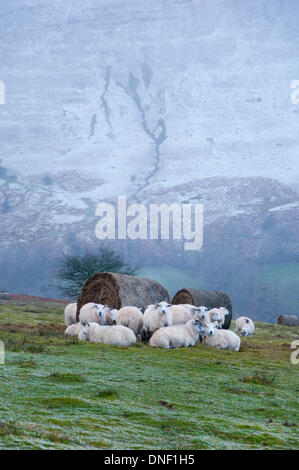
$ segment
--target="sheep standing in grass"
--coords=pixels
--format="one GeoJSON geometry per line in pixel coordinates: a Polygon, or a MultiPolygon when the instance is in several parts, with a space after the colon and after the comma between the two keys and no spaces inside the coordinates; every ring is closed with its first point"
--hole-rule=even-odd
{"type": "Polygon", "coordinates": [[[67,327],[64,334],[67,336],[78,336],[78,335],[82,329],[83,331],[84,325],[80,322],[76,322],[78,323],[73,323],[73,324],[67,327]]]}
{"type": "Polygon", "coordinates": [[[95,343],[102,343],[111,345],[122,346],[129,346],[134,343],[136,343],[136,337],[132,330],[128,328],[121,325],[111,326],[102,326],[97,323],[93,322],[87,324],[80,332],[78,336],[78,340],[88,340],[95,343]]]}
{"type": "Polygon", "coordinates": [[[199,338],[204,335],[205,331],[201,324],[198,320],[191,319],[185,324],[177,325],[166,327],[161,328],[155,331],[153,335],[150,340],[150,345],[154,347],[168,348],[187,347],[195,345],[199,338]]]}
{"type": "Polygon", "coordinates": [[[241,335],[245,337],[250,336],[254,333],[255,327],[253,322],[250,318],[242,316],[243,317],[239,317],[236,321],[236,328],[241,335]]]}
{"type": "Polygon", "coordinates": [[[221,329],[220,324],[216,323],[209,323],[205,328],[205,332],[206,344],[219,348],[224,349],[228,349],[232,350],[239,351],[241,342],[239,336],[234,333],[233,331],[229,330],[221,329]]]}
{"type": "Polygon", "coordinates": [[[106,310],[107,306],[106,305],[98,304],[91,302],[82,306],[80,310],[79,319],[82,323],[87,322],[95,322],[104,325],[106,324],[106,320],[107,314],[106,310]]]}
{"type": "Polygon", "coordinates": [[[147,307],[144,313],[144,319],[143,317],[144,324],[143,331],[143,335],[150,335],[156,330],[164,326],[171,325],[169,315],[169,308],[171,305],[166,302],[161,302],[154,305],[152,304],[147,307]]]}
{"type": "Polygon", "coordinates": [[[196,307],[196,309],[194,315],[194,319],[195,319],[201,322],[202,325],[206,325],[210,323],[211,322],[209,313],[208,308],[204,306],[199,306],[201,307],[196,307]]]}
{"type": "Polygon", "coordinates": [[[116,325],[122,325],[131,329],[135,335],[139,335],[143,327],[143,315],[140,309],[136,307],[131,306],[127,306],[120,309],[117,313],[113,313],[112,317],[115,321],[116,325]]]}
{"type": "Polygon", "coordinates": [[[65,325],[68,326],[73,324],[76,323],[76,319],[77,303],[71,303],[67,305],[66,306],[64,310],[65,325]]]}

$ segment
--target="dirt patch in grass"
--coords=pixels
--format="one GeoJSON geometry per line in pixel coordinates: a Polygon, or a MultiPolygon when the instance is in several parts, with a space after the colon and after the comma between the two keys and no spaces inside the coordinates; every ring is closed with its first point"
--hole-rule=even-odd
{"type": "Polygon", "coordinates": [[[20,430],[18,429],[17,424],[13,421],[9,422],[0,422],[0,436],[13,435],[15,435],[20,434],[20,430]]]}
{"type": "Polygon", "coordinates": [[[15,338],[11,337],[6,339],[5,344],[5,349],[8,351],[18,352],[19,351],[24,351],[34,353],[40,353],[45,351],[45,348],[43,344],[38,344],[30,342],[27,337],[15,338]]]}
{"type": "Polygon", "coordinates": [[[258,372],[257,372],[252,375],[245,376],[240,379],[243,382],[248,383],[252,383],[262,385],[272,385],[275,381],[276,377],[273,373],[273,375],[262,374],[258,372]]]}
{"type": "Polygon", "coordinates": [[[36,361],[32,358],[31,359],[25,360],[23,360],[17,361],[12,364],[17,365],[23,368],[32,368],[37,366],[37,365],[36,361]]]}
{"type": "Polygon", "coordinates": [[[60,336],[64,334],[65,326],[52,323],[33,325],[22,323],[0,323],[0,331],[4,331],[14,333],[19,333],[35,335],[42,336],[55,336],[59,335],[60,336]]]}

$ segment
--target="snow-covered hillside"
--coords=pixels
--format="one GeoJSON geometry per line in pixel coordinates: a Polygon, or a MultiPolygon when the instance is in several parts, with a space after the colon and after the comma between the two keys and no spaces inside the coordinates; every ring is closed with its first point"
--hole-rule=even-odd
{"type": "MultiPolygon", "coordinates": [[[[243,250],[260,257],[259,248],[265,234],[264,223],[270,213],[280,221],[280,213],[286,225],[294,228],[298,211],[298,184],[299,164],[298,153],[299,107],[291,103],[291,82],[298,78],[298,47],[299,5],[296,1],[190,0],[73,0],[11,0],[0,4],[0,78],[6,85],[6,104],[0,106],[0,209],[0,239],[2,247],[21,241],[37,242],[41,239],[56,243],[68,232],[75,232],[84,239],[95,239],[94,205],[122,194],[137,200],[195,200],[204,204],[206,227],[220,220],[234,224],[235,219],[248,235],[243,250]]],[[[298,254],[298,246],[291,240],[287,250],[298,254]]],[[[216,242],[221,231],[207,232],[216,242]]]]}

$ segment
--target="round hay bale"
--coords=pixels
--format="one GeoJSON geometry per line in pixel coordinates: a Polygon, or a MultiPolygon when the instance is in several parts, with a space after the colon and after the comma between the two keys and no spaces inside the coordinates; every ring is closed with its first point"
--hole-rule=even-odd
{"type": "Polygon", "coordinates": [[[293,315],[280,315],[280,316],[278,319],[278,324],[284,325],[287,326],[299,326],[299,319],[297,316],[293,315]]]}
{"type": "Polygon", "coordinates": [[[82,306],[89,302],[93,302],[108,305],[109,307],[119,309],[124,306],[135,306],[144,309],[147,305],[165,301],[170,302],[170,298],[167,290],[162,285],[155,281],[145,278],[141,278],[134,276],[116,273],[106,272],[104,273],[98,273],[92,276],[87,280],[82,289],[77,302],[77,322],[79,319],[79,313],[82,306]]]}
{"type": "Polygon", "coordinates": [[[191,304],[197,306],[205,306],[209,308],[209,309],[213,308],[224,307],[228,309],[230,313],[225,317],[225,322],[223,326],[224,329],[229,329],[232,317],[232,306],[230,298],[224,293],[220,291],[216,291],[202,290],[191,288],[185,288],[178,291],[175,295],[172,300],[172,304],[191,304]]]}

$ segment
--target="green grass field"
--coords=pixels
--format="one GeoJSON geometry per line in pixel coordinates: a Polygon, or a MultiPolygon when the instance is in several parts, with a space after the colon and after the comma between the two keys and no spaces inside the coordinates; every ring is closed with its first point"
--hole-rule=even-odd
{"type": "Polygon", "coordinates": [[[6,363],[0,366],[0,448],[35,449],[299,449],[298,416],[299,366],[290,362],[290,343],[299,337],[299,329],[257,322],[255,337],[242,341],[241,352],[221,351],[204,345],[173,350],[161,350],[138,344],[129,348],[122,348],[80,342],[63,337],[63,304],[19,304],[1,301],[0,310],[0,340],[6,344],[6,363]]]}

